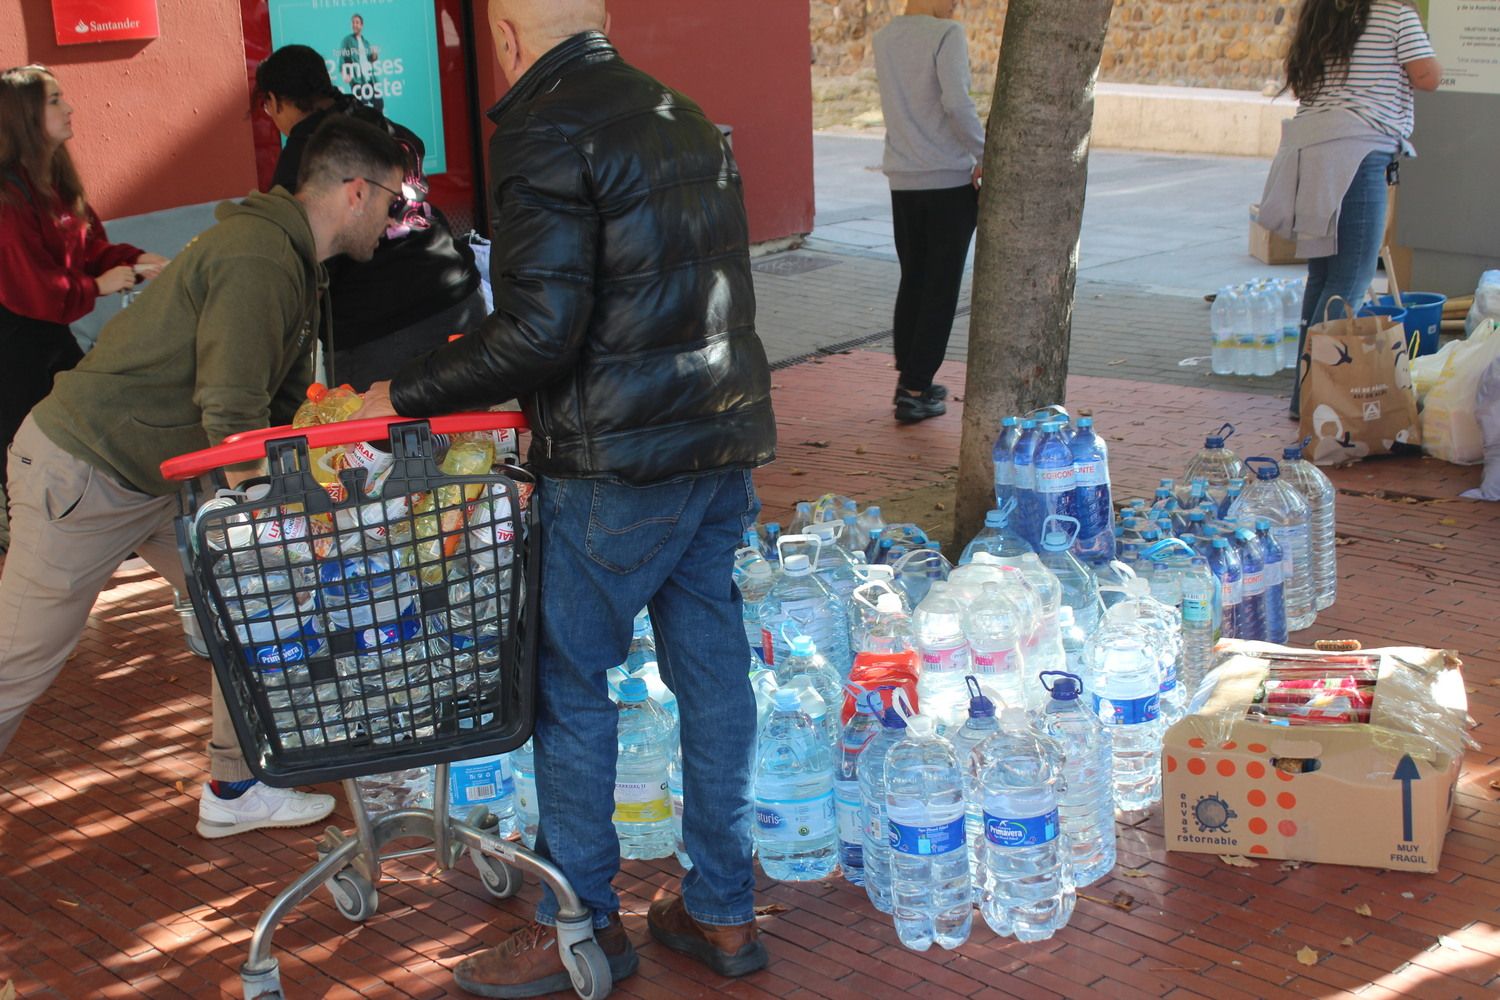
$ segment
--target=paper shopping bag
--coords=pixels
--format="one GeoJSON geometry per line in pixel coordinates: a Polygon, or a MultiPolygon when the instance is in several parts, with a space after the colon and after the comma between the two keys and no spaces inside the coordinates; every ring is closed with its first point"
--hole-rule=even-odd
{"type": "Polygon", "coordinates": [[[1317,465],[1336,465],[1421,445],[1419,417],[1403,326],[1383,316],[1349,317],[1346,303],[1346,318],[1325,321],[1310,326],[1300,361],[1300,433],[1312,443],[1305,455],[1317,465]]]}

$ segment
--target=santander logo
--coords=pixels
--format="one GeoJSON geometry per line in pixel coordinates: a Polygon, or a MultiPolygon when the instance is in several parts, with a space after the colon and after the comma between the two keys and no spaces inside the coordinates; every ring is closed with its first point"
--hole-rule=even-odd
{"type": "Polygon", "coordinates": [[[80,20],[75,27],[75,32],[79,34],[87,34],[90,30],[90,26],[82,20],[80,20]]]}

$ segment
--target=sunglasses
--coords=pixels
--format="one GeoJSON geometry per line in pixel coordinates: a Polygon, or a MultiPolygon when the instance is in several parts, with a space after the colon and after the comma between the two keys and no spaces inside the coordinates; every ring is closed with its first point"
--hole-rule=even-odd
{"type": "Polygon", "coordinates": [[[388,211],[388,216],[392,219],[398,220],[402,218],[408,205],[408,200],[402,192],[394,190],[368,177],[361,178],[349,177],[343,179],[341,183],[347,184],[359,179],[363,179],[367,183],[394,196],[388,211]]]}

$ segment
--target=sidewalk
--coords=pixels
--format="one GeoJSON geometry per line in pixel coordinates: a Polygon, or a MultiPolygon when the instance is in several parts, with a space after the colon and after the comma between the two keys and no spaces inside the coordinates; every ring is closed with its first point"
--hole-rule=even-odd
{"type": "MultiPolygon", "coordinates": [[[[730,985],[649,940],[644,913],[656,891],[675,885],[676,862],[628,862],[617,882],[642,966],[615,997],[781,997],[1168,998],[1393,997],[1477,1000],[1500,993],[1500,642],[1494,599],[1500,584],[1500,508],[1453,499],[1479,479],[1479,470],[1405,458],[1371,461],[1337,471],[1340,599],[1302,639],[1353,635],[1369,646],[1406,643],[1450,647],[1465,659],[1473,739],[1439,873],[1425,876],[1328,865],[1229,867],[1213,856],[1164,852],[1160,809],[1120,817],[1120,868],[1082,897],[1070,926],[1037,946],[997,939],[981,923],[959,951],[916,954],[900,949],[889,921],[844,881],[758,885],[771,968],[730,985]],[[1298,962],[1302,947],[1317,951],[1316,965],[1298,962]]],[[[33,708],[0,768],[0,989],[11,980],[23,999],[238,997],[238,971],[257,917],[281,887],[312,863],[315,830],[267,831],[211,843],[193,835],[209,715],[207,664],[186,653],[166,585],[146,573],[118,573],[100,600],[78,651],[47,697],[33,708]]],[[[826,234],[861,218],[878,227],[878,198],[864,196],[844,172],[845,221],[823,223],[806,249],[756,261],[761,328],[778,369],[772,376],[780,430],[779,461],[756,473],[767,519],[785,518],[797,500],[831,491],[906,506],[936,528],[949,518],[963,402],[956,397],[947,416],[904,428],[892,422],[888,333],[897,266],[873,243],[857,252],[826,234]]],[[[1094,255],[1086,226],[1067,405],[1091,410],[1110,444],[1117,499],[1149,494],[1159,477],[1178,473],[1206,430],[1232,419],[1240,455],[1272,452],[1295,433],[1283,415],[1285,386],[1218,378],[1178,360],[1206,353],[1206,285],[1176,263],[1155,271],[1149,246],[1094,255]]],[[[420,858],[388,865],[378,914],[361,927],[347,923],[321,891],[297,909],[274,939],[290,998],[459,998],[448,971],[466,953],[527,922],[539,889],[530,883],[515,902],[493,903],[466,862],[440,877],[420,858]]],[[[1171,170],[1193,178],[1254,171],[1248,162],[1094,154],[1102,186],[1089,194],[1092,213],[1171,170]]],[[[1233,254],[1227,233],[1186,252],[1204,268],[1265,270],[1233,254]]],[[[962,398],[964,338],[956,335],[942,378],[962,398]]],[[[351,826],[344,808],[330,822],[351,826]]]]}

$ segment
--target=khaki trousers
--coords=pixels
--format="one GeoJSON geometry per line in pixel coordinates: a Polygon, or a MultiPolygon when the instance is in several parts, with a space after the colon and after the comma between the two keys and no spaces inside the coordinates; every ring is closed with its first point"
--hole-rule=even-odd
{"type": "MultiPolygon", "coordinates": [[[[97,597],[121,561],[134,550],[177,590],[184,591],[184,578],[172,521],[179,507],[176,497],[154,497],[134,490],[55,445],[28,416],[19,429],[9,451],[8,488],[11,505],[11,542],[0,580],[0,755],[5,751],[29,706],[47,690],[78,642],[97,597]]],[[[252,777],[239,748],[216,678],[212,682],[213,723],[208,746],[211,778],[232,782],[252,777]]]]}

